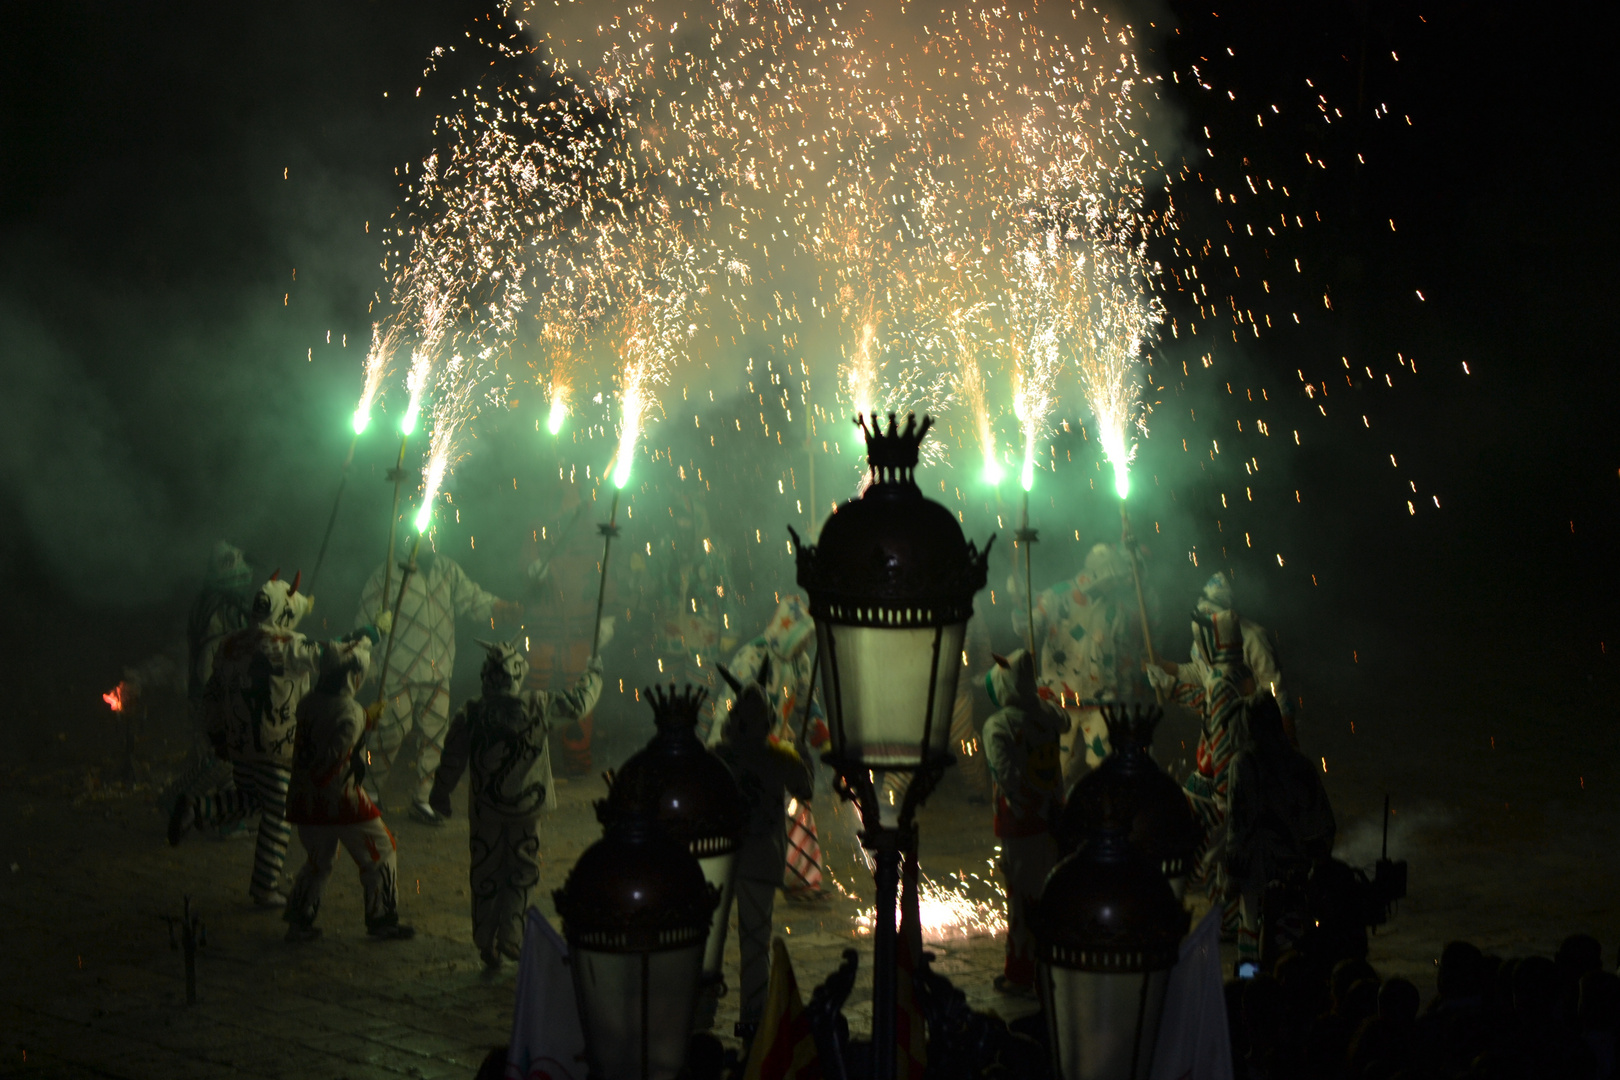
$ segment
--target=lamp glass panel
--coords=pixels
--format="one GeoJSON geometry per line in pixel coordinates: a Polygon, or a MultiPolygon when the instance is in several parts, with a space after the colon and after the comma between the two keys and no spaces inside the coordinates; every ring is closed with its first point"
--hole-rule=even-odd
{"type": "Polygon", "coordinates": [[[735,852],[698,859],[707,883],[720,890],[720,899],[713,916],[705,948],[702,970],[706,976],[720,973],[728,927],[728,918],[733,895],[735,852]]]}
{"type": "Polygon", "coordinates": [[[684,1067],[704,949],[702,940],[684,948],[648,953],[611,953],[578,948],[570,952],[592,1080],[675,1080],[684,1067]]]}
{"type": "Polygon", "coordinates": [[[1063,1080],[1148,1080],[1169,976],[1167,971],[1124,973],[1119,974],[1073,970],[1042,963],[1039,980],[1056,1072],[1063,1080]]]}
{"type": "Polygon", "coordinates": [[[845,757],[874,769],[915,768],[921,765],[929,686],[935,686],[932,725],[928,730],[928,750],[940,755],[946,751],[966,622],[936,628],[940,635],[937,670],[935,666],[935,627],[899,628],[850,626],[826,621],[817,622],[824,650],[829,635],[836,654],[836,666],[824,659],[823,695],[836,738],[841,724],[845,746],[839,748],[845,757]]]}

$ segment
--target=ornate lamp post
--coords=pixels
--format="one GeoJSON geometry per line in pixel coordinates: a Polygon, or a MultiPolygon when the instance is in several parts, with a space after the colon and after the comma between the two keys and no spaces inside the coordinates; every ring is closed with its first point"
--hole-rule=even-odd
{"type": "Polygon", "coordinates": [[[616,773],[607,799],[598,805],[598,816],[605,826],[627,815],[650,813],[668,838],[682,845],[697,859],[705,880],[718,891],[719,898],[707,936],[702,971],[705,1003],[710,1010],[723,991],[721,967],[732,895],[734,865],[744,823],[741,792],[729,768],[700,742],[694,731],[707,690],[688,686],[678,692],[672,684],[669,689],[647,688],[643,693],[653,709],[657,732],[647,746],[627,760],[616,773]]]}
{"type": "Polygon", "coordinates": [[[933,421],[909,416],[903,433],[890,413],[887,433],[857,417],[866,437],[872,481],[860,498],[843,503],[823,525],[817,545],[804,544],[795,533],[799,584],[807,591],[817,630],[824,701],[832,744],[824,759],[838,771],[862,818],[861,842],[874,854],[876,895],[874,938],[873,1077],[882,1080],[895,1076],[896,929],[894,918],[901,852],[915,841],[914,814],[952,759],[947,747],[963,640],[975,593],[985,585],[989,542],[982,552],[966,540],[951,512],[922,495],[913,477],[920,445],[933,421]],[[903,772],[910,780],[897,808],[880,801],[878,773],[903,772]]]}
{"type": "Polygon", "coordinates": [[[654,818],[647,813],[627,813],[608,825],[604,837],[582,853],[562,889],[553,894],[562,918],[592,1080],[674,1080],[684,1067],[703,955],[719,891],[707,883],[697,861],[683,845],[663,835],[654,818]]]}
{"type": "Polygon", "coordinates": [[[1070,851],[1102,823],[1105,802],[1111,802],[1122,812],[1129,841],[1139,854],[1161,869],[1178,900],[1183,895],[1186,880],[1202,836],[1181,787],[1151,757],[1152,737],[1164,711],[1154,704],[1108,703],[1101,706],[1113,750],[1100,766],[1084,775],[1070,793],[1057,830],[1065,849],[1070,851]]]}
{"type": "Polygon", "coordinates": [[[1031,915],[1040,959],[1038,986],[1047,1023],[1055,1074],[1066,1080],[1145,1080],[1149,1074],[1170,971],[1190,919],[1157,866],[1135,850],[1128,839],[1129,808],[1106,793],[1098,800],[1100,815],[1079,849],[1055,866],[1031,915]]]}

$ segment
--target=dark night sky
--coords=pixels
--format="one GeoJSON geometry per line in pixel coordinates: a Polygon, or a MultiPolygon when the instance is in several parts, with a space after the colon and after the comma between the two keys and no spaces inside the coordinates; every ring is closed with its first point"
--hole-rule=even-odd
{"type": "MultiPolygon", "coordinates": [[[[74,648],[104,683],[174,611],[203,535],[253,535],[265,548],[307,547],[344,449],[343,419],[361,352],[336,350],[342,333],[363,346],[380,247],[363,223],[384,221],[400,200],[393,169],[428,149],[432,109],[466,73],[443,71],[413,100],[429,48],[461,37],[482,4],[408,1],[260,5],[33,3],[7,9],[12,58],[0,73],[0,350],[8,403],[0,406],[0,560],[20,658],[74,648]],[[305,351],[330,327],[334,348],[305,351]]],[[[1296,543],[1319,552],[1325,587],[1286,606],[1297,637],[1311,637],[1324,665],[1358,641],[1388,684],[1371,693],[1406,693],[1420,681],[1469,680],[1473,695],[1539,693],[1612,719],[1613,665],[1598,643],[1620,647],[1614,558],[1620,455],[1611,414],[1620,388],[1610,330],[1615,219],[1607,28],[1550,5],[1271,3],[1213,13],[1178,2],[1180,37],[1160,44],[1174,58],[1235,46],[1223,75],[1261,90],[1312,72],[1351,87],[1362,51],[1401,60],[1367,65],[1366,94],[1414,117],[1412,129],[1368,131],[1369,168],[1320,184],[1336,223],[1312,241],[1329,264],[1340,316],[1314,339],[1262,341],[1247,361],[1292,376],[1295,348],[1404,349],[1433,374],[1378,406],[1391,439],[1445,501],[1445,511],[1410,520],[1368,451],[1339,444],[1299,456],[1295,477],[1317,494],[1296,543]]],[[[1272,132],[1253,152],[1293,163],[1315,135],[1272,132]]],[[[1188,129],[1231,122],[1217,102],[1189,96],[1180,102],[1188,129]]]]}

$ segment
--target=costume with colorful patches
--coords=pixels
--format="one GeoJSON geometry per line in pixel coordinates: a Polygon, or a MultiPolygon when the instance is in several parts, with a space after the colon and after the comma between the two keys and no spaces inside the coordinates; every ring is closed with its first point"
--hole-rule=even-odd
{"type": "Polygon", "coordinates": [[[723,737],[713,751],[731,768],[743,795],[747,823],[736,860],[735,885],[741,965],[740,1029],[750,1032],[760,1020],[766,1003],[770,967],[769,953],[775,892],[780,885],[788,841],[782,826],[782,808],[789,798],[807,804],[814,793],[808,766],[791,745],[770,738],[778,717],[769,700],[770,661],[764,661],[758,678],[734,687],[736,700],[726,717],[723,737]]]}
{"type": "MultiPolygon", "coordinates": [[[[1083,570],[1072,579],[1041,593],[1034,607],[1034,632],[1040,655],[1039,684],[1044,698],[1059,701],[1074,721],[1065,745],[1064,778],[1071,783],[1078,774],[1081,761],[1094,768],[1108,753],[1107,731],[1096,703],[1148,696],[1139,671],[1141,636],[1131,584],[1132,574],[1128,557],[1113,545],[1097,544],[1088,553],[1083,570]]],[[[1027,632],[1026,614],[1016,605],[1012,622],[1021,637],[1027,632]]],[[[1022,582],[1017,574],[1009,583],[1016,597],[1021,593],[1022,582]]]]}
{"type": "Polygon", "coordinates": [[[516,611],[516,606],[500,600],[473,582],[459,565],[445,556],[419,550],[417,569],[408,576],[402,601],[397,594],[400,572],[393,572],[391,586],[396,595],[382,597],[384,567],[377,567],[363,591],[356,622],[376,622],[380,613],[398,604],[397,624],[393,626],[393,650],[383,692],[385,708],[367,742],[371,757],[366,784],[373,800],[379,799],[404,739],[414,726],[421,740],[417,753],[417,781],[411,812],[413,819],[435,824],[427,802],[439,764],[449,719],[449,686],[455,658],[455,619],[464,618],[487,624],[492,617],[504,617],[516,611]]]}
{"type": "MultiPolygon", "coordinates": [[[[829,735],[824,712],[813,691],[814,666],[809,647],[816,629],[800,595],[784,596],[763,634],[738,649],[727,666],[733,678],[743,684],[762,683],[773,718],[773,736],[779,741],[795,746],[801,742],[818,749],[826,744],[829,735]]],[[[783,887],[790,896],[801,898],[819,895],[823,884],[822,853],[811,807],[802,800],[790,799],[786,805],[787,860],[783,887]]],[[[735,703],[735,692],[714,712],[720,716],[735,703]]],[[[720,732],[712,731],[711,742],[720,732]]]]}
{"type": "Polygon", "coordinates": [[[990,697],[1001,708],[985,722],[982,737],[995,797],[994,829],[1001,846],[1000,866],[1006,889],[1008,909],[1008,931],[1003,975],[997,981],[998,989],[1027,989],[1035,983],[1035,943],[1027,916],[1059,854],[1051,829],[1062,808],[1061,738],[1070,726],[1069,716],[1039,696],[1031,656],[1021,649],[998,661],[985,678],[990,697]]]}
{"type": "Polygon", "coordinates": [[[464,704],[452,721],[430,800],[434,812],[446,819],[452,815],[451,794],[465,770],[471,769],[469,793],[472,917],[474,939],[487,966],[498,966],[502,958],[517,959],[521,951],[524,915],[539,878],[539,815],[556,803],[548,737],[553,726],[591,713],[602,690],[601,657],[590,658],[585,672],[570,690],[561,692],[521,690],[529,669],[525,655],[512,643],[480,642],[488,654],[481,671],[482,695],[464,704]]]}
{"type": "MultiPolygon", "coordinates": [[[[278,907],[286,902],[278,887],[291,834],[285,816],[298,706],[327,652],[345,643],[312,641],[293,629],[313,605],[313,598],[297,592],[297,578],[290,584],[274,576],[257,592],[250,612],[255,624],[224,638],[205,694],[209,733],[216,747],[232,764],[234,788],[178,800],[170,820],[169,843],[178,844],[193,824],[207,826],[237,820],[255,811],[261,813],[250,893],[258,903],[278,907]]],[[[345,641],[361,636],[378,637],[374,627],[366,626],[345,641]]]]}
{"type": "Polygon", "coordinates": [[[347,850],[358,868],[363,893],[365,922],[370,936],[399,940],[413,936],[413,928],[399,923],[395,840],[360,782],[364,769],[360,744],[367,727],[366,714],[354,696],[367,674],[371,655],[370,640],[364,639],[326,654],[317,686],[300,702],[287,810],[287,820],[296,825],[308,858],[295,879],[286,914],[289,940],[307,940],[319,934],[314,924],[339,845],[347,850]]]}

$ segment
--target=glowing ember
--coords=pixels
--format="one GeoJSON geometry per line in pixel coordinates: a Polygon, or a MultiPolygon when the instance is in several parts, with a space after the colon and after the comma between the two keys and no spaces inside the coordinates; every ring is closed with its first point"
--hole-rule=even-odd
{"type": "Polygon", "coordinates": [[[126,700],[126,685],[122,682],[101,696],[103,700],[113,712],[118,713],[124,711],[126,700]]]}

